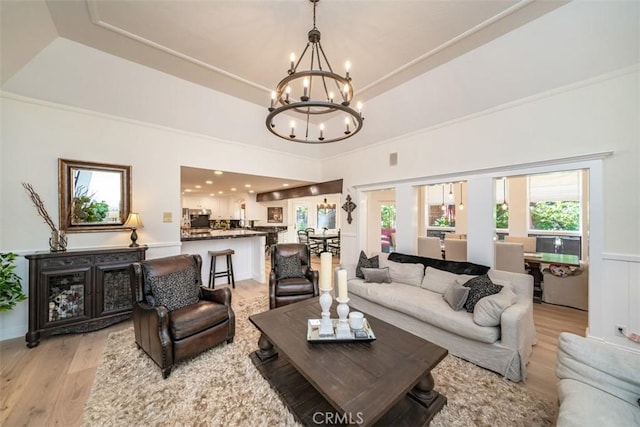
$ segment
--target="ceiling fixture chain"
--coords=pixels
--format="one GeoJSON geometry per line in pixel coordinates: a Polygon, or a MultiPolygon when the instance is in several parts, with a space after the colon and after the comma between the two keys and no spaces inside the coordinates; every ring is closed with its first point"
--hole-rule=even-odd
{"type": "Polygon", "coordinates": [[[308,33],[308,42],[297,61],[293,52],[290,58],[290,67],[285,78],[280,81],[271,95],[271,101],[266,122],[267,129],[278,137],[291,141],[314,144],[335,142],[351,137],[360,131],[363,125],[362,104],[358,102],[355,110],[351,106],[354,94],[349,73],[350,65],[348,61],[345,65],[346,72],[344,77],[334,73],[320,42],[321,34],[316,25],[316,6],[319,0],[309,0],[313,5],[313,27],[308,33]],[[344,126],[333,123],[332,130],[319,117],[330,120],[340,115],[344,115],[344,126]],[[309,50],[310,69],[304,71],[298,68],[309,50]],[[296,127],[300,121],[305,131],[296,135],[296,127]],[[336,97],[334,90],[338,93],[336,97]]]}

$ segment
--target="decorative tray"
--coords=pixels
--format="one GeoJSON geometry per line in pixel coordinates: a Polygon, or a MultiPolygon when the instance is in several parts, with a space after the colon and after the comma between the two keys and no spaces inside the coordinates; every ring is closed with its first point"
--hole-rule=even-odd
{"type": "Polygon", "coordinates": [[[311,343],[338,343],[361,342],[371,342],[377,339],[366,318],[364,318],[364,328],[356,331],[350,329],[351,338],[342,338],[338,339],[335,332],[339,321],[338,319],[332,319],[334,333],[330,336],[319,336],[320,319],[308,319],[307,341],[311,343]]]}

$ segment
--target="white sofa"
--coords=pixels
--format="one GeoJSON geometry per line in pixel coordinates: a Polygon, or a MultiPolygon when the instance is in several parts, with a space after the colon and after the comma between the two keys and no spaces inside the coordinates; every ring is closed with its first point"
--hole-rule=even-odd
{"type": "MultiPolygon", "coordinates": [[[[502,312],[497,314],[498,326],[480,326],[474,322],[474,313],[469,313],[464,310],[455,311],[443,297],[444,290],[454,276],[460,285],[472,276],[443,274],[440,269],[434,271],[433,267],[422,268],[422,277],[403,276],[397,272],[397,263],[388,261],[389,254],[379,253],[379,267],[391,267],[392,283],[368,283],[363,279],[356,277],[356,265],[346,265],[350,306],[401,328],[447,349],[451,354],[498,373],[515,382],[526,380],[526,366],[537,339],[533,319],[533,279],[530,275],[493,270],[489,270],[488,275],[496,284],[506,284],[515,294],[511,305],[502,312]]],[[[437,266],[444,269],[462,264],[450,261],[438,260],[437,266]]],[[[423,257],[408,256],[418,259],[423,257]]],[[[427,259],[426,266],[432,259],[427,259]]]]}
{"type": "Polygon", "coordinates": [[[564,332],[559,337],[557,359],[558,393],[560,406],[557,422],[558,427],[640,426],[640,354],[591,339],[564,332]]]}

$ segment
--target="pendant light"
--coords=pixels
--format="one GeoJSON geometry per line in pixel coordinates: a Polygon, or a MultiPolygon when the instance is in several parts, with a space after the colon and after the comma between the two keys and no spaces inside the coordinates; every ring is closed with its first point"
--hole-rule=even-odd
{"type": "Polygon", "coordinates": [[[454,199],[454,195],[452,191],[452,183],[450,183],[449,188],[449,195],[448,193],[449,200],[453,200],[454,199]]]}
{"type": "Polygon", "coordinates": [[[444,200],[445,200],[444,191],[444,184],[442,184],[442,203],[441,208],[444,213],[446,210],[446,206],[444,200]]]}
{"type": "Polygon", "coordinates": [[[465,207],[463,201],[463,184],[464,183],[460,182],[460,197],[459,210],[463,211],[465,207]]]}
{"type": "Polygon", "coordinates": [[[506,177],[504,177],[503,180],[503,202],[501,206],[501,209],[505,211],[508,209],[508,205],[506,201],[506,177]]]}

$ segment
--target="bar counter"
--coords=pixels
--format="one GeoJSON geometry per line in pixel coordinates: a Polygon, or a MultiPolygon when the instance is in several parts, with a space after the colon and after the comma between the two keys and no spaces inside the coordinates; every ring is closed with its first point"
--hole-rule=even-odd
{"type": "Polygon", "coordinates": [[[242,229],[238,229],[232,230],[212,230],[208,232],[198,232],[194,233],[188,232],[183,232],[181,239],[182,242],[191,241],[223,239],[229,239],[262,236],[267,236],[266,232],[242,229]]]}
{"type": "MultiPolygon", "coordinates": [[[[235,253],[232,257],[235,281],[252,279],[262,283],[266,283],[265,268],[265,246],[267,233],[263,232],[243,229],[231,230],[212,230],[208,232],[201,232],[193,233],[183,232],[181,239],[182,244],[181,253],[188,254],[199,254],[202,258],[203,263],[202,272],[202,280],[204,285],[208,285],[211,260],[207,252],[230,249],[234,249],[235,253]]],[[[224,257],[219,257],[217,261],[218,268],[223,270],[226,266],[224,257]]],[[[215,283],[219,285],[226,284],[226,279],[218,278],[215,283]]]]}

